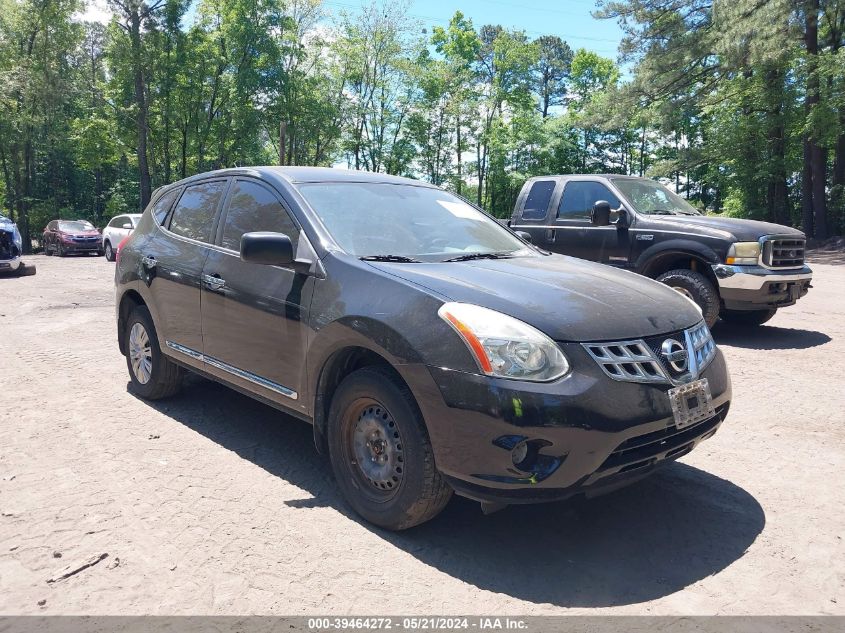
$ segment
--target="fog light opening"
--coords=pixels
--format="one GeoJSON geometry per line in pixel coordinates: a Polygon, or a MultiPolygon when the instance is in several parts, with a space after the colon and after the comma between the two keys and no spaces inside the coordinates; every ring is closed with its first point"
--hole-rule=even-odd
{"type": "Polygon", "coordinates": [[[520,467],[526,459],[528,455],[529,450],[528,444],[524,441],[517,444],[512,451],[512,461],[515,466],[520,467]]]}

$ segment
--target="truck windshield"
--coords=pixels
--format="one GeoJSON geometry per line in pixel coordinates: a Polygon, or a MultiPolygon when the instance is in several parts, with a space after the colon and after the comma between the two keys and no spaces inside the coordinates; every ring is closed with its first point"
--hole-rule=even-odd
{"type": "Polygon", "coordinates": [[[483,258],[506,257],[532,253],[531,249],[493,219],[448,192],[428,187],[400,184],[376,183],[331,183],[301,183],[299,190],[340,247],[349,254],[363,258],[397,262],[465,260],[483,258]]]}
{"type": "Polygon", "coordinates": [[[649,215],[701,215],[699,211],[682,198],[655,181],[643,179],[613,178],[613,183],[638,213],[649,215]]]}

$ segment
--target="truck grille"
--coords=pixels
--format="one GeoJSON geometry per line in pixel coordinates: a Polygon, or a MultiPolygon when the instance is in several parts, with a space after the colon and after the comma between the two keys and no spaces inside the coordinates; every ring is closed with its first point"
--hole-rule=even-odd
{"type": "Polygon", "coordinates": [[[716,355],[716,346],[711,334],[705,323],[701,322],[689,329],[671,334],[636,340],[582,344],[588,353],[599,365],[606,374],[615,380],[630,382],[682,384],[696,379],[716,355]],[[668,361],[663,352],[663,343],[671,341],[675,351],[682,348],[686,355],[686,364],[679,366],[668,361]]]}
{"type": "Polygon", "coordinates": [[[805,240],[801,238],[772,238],[764,241],[762,255],[763,264],[772,268],[791,268],[800,267],[804,265],[805,244],[805,240]]]}

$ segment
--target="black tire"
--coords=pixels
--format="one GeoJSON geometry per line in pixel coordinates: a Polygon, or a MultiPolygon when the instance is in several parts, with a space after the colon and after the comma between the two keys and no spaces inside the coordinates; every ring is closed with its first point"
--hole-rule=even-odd
{"type": "Polygon", "coordinates": [[[109,240],[107,240],[103,249],[105,257],[107,261],[111,262],[115,261],[114,252],[113,248],[109,240]]]}
{"type": "Polygon", "coordinates": [[[47,256],[53,256],[54,252],[50,250],[50,245],[45,243],[44,248],[44,254],[47,256]]]}
{"type": "Polygon", "coordinates": [[[27,264],[21,263],[17,271],[17,275],[22,277],[25,276],[32,276],[36,274],[36,266],[31,264],[27,264]]]}
{"type": "Polygon", "coordinates": [[[669,271],[658,276],[657,280],[687,295],[702,309],[703,316],[708,327],[712,327],[719,318],[720,302],[718,293],[713,285],[705,275],[688,269],[678,269],[669,271]]]}
{"type": "Polygon", "coordinates": [[[777,308],[772,309],[752,310],[748,311],[730,310],[723,310],[720,315],[721,319],[732,324],[746,326],[759,326],[769,321],[777,313],[777,308]]]}
{"type": "Polygon", "coordinates": [[[66,254],[63,247],[60,242],[57,242],[55,246],[55,254],[59,257],[65,257],[66,254]]]}
{"type": "MultiPolygon", "coordinates": [[[[385,369],[374,367],[355,371],[344,379],[333,396],[328,419],[328,446],[334,474],[343,495],[355,511],[370,523],[392,530],[402,530],[425,522],[439,514],[451,498],[452,490],[436,469],[433,452],[421,414],[409,389],[385,369]],[[381,442],[387,475],[377,482],[369,477],[356,459],[356,446],[366,451],[362,444],[368,437],[361,429],[363,423],[384,424],[385,434],[374,442],[381,442]]],[[[378,458],[373,451],[373,462],[378,458]]]]}
{"type": "Polygon", "coordinates": [[[148,308],[144,305],[135,307],[127,320],[124,335],[124,348],[126,352],[126,359],[132,391],[142,397],[149,400],[157,400],[174,395],[181,389],[185,370],[170,360],[161,352],[152,318],[148,308]],[[136,323],[140,325],[147,336],[149,344],[149,357],[150,365],[149,376],[146,382],[139,378],[133,365],[131,334],[136,323]]]}

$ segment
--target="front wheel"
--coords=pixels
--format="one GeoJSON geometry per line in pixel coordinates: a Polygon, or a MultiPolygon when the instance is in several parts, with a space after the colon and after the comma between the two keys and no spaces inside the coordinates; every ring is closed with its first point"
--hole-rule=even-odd
{"type": "Polygon", "coordinates": [[[55,254],[59,257],[65,257],[66,254],[64,248],[61,243],[62,242],[57,242],[55,248],[55,254]]]}
{"type": "Polygon", "coordinates": [[[737,310],[723,310],[720,315],[721,319],[729,323],[746,326],[756,326],[761,325],[769,321],[777,313],[777,308],[769,309],[743,311],[737,310]]]}
{"type": "Polygon", "coordinates": [[[107,261],[111,262],[115,261],[114,252],[110,241],[106,241],[105,245],[104,250],[105,257],[107,261]]]}
{"type": "Polygon", "coordinates": [[[441,512],[451,497],[452,491],[435,467],[433,452],[422,417],[409,389],[386,370],[379,368],[365,368],[354,372],[344,379],[332,398],[328,422],[328,438],[330,457],[336,479],[343,495],[355,511],[369,522],[391,530],[402,530],[428,521],[441,512]]]}
{"type": "Polygon", "coordinates": [[[666,272],[656,278],[656,280],[665,284],[693,301],[701,308],[704,319],[708,327],[712,327],[719,318],[720,302],[719,296],[714,286],[705,275],[688,269],[678,269],[666,272]]]}
{"type": "Polygon", "coordinates": [[[156,400],[173,395],[181,389],[184,370],[170,360],[161,352],[152,318],[146,306],[141,305],[134,309],[126,322],[124,346],[132,390],[145,399],[156,400]]]}

